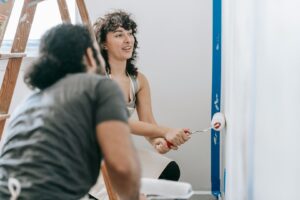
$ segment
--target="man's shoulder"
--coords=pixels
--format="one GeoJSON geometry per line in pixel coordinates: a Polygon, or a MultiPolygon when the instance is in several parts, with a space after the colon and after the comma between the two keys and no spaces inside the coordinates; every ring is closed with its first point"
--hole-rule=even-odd
{"type": "Polygon", "coordinates": [[[69,75],[68,76],[64,78],[63,83],[64,85],[68,85],[70,84],[73,86],[79,85],[94,86],[100,84],[110,84],[107,82],[111,82],[111,80],[103,75],[86,73],[79,73],[75,74],[69,75]]]}
{"type": "Polygon", "coordinates": [[[105,76],[97,74],[85,73],[76,73],[78,74],[73,74],[68,76],[69,79],[76,79],[86,81],[84,80],[89,81],[94,81],[96,82],[108,79],[105,76]]]}
{"type": "Polygon", "coordinates": [[[87,89],[95,92],[96,89],[96,93],[101,92],[111,92],[119,90],[117,83],[109,78],[105,76],[97,74],[81,73],[78,74],[70,75],[70,76],[66,78],[68,79],[64,85],[68,85],[70,87],[76,87],[84,89],[82,90],[87,90],[87,89]]]}

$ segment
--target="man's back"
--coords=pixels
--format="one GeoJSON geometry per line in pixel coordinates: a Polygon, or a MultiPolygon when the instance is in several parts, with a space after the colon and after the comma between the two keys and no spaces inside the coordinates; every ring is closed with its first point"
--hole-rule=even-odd
{"type": "Polygon", "coordinates": [[[5,137],[4,145],[0,156],[0,199],[6,199],[10,196],[7,185],[8,179],[12,177],[17,179],[21,185],[21,199],[79,199],[87,193],[89,189],[96,181],[100,169],[101,153],[96,136],[96,125],[104,121],[113,119],[127,122],[127,113],[121,92],[113,82],[105,78],[101,78],[97,75],[92,75],[84,73],[80,73],[75,75],[69,75],[43,91],[35,93],[23,102],[13,115],[5,137]],[[49,196],[42,196],[45,194],[49,196]]]}

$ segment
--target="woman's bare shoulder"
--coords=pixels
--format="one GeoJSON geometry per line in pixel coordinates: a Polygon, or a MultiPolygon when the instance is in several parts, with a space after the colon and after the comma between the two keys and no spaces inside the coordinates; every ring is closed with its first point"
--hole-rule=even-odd
{"type": "Polygon", "coordinates": [[[145,87],[146,86],[147,87],[148,86],[148,82],[147,78],[143,73],[139,71],[137,77],[137,78],[139,85],[139,90],[145,87]]]}
{"type": "Polygon", "coordinates": [[[137,78],[140,83],[147,82],[148,82],[147,79],[147,78],[143,73],[139,71],[137,75],[137,78]]]}

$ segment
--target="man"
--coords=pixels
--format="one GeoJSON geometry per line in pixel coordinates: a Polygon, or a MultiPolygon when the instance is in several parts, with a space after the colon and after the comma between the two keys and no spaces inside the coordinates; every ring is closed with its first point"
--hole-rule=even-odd
{"type": "Polygon", "coordinates": [[[41,40],[39,58],[31,65],[24,78],[27,85],[37,90],[19,106],[12,115],[0,156],[0,199],[79,199],[86,195],[97,179],[100,167],[100,162],[104,158],[113,186],[121,199],[128,200],[134,200],[139,198],[140,174],[140,168],[135,151],[129,137],[130,133],[127,123],[128,116],[121,91],[113,81],[95,74],[100,68],[99,55],[87,28],[79,25],[63,24],[55,27],[46,32],[41,40]]]}

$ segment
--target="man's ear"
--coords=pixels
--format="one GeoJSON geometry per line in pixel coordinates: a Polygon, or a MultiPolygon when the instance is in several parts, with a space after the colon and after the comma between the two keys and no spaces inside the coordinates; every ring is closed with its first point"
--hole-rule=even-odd
{"type": "Polygon", "coordinates": [[[107,50],[106,42],[105,42],[101,44],[101,49],[107,50]]]}
{"type": "Polygon", "coordinates": [[[87,67],[87,71],[90,71],[91,69],[95,69],[97,68],[97,64],[95,59],[93,55],[93,51],[91,47],[90,47],[86,49],[86,52],[84,57],[85,63],[87,67]]]}

